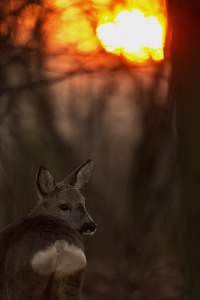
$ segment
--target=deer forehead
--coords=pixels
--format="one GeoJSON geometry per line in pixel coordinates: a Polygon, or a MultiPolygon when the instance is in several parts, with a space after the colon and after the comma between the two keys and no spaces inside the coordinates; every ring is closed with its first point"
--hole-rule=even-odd
{"type": "Polygon", "coordinates": [[[67,188],[63,187],[63,188],[58,190],[57,193],[57,199],[63,201],[69,201],[74,203],[83,202],[84,202],[85,199],[84,198],[81,194],[78,189],[74,188],[67,188]]]}

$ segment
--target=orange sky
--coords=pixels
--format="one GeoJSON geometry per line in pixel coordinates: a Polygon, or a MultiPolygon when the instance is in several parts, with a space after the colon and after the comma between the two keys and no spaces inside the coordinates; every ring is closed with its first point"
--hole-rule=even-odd
{"type": "MultiPolygon", "coordinates": [[[[129,28],[124,34],[122,29],[118,26],[108,37],[108,26],[107,22],[114,24],[116,21],[116,15],[121,11],[127,10],[129,18],[131,19],[131,15],[130,11],[134,8],[141,10],[143,15],[146,19],[153,16],[157,18],[160,25],[166,28],[165,8],[165,4],[164,0],[153,0],[149,1],[143,0],[133,0],[122,1],[127,4],[117,4],[110,0],[92,0],[88,1],[68,0],[45,0],[42,8],[38,5],[31,4],[24,9],[19,19],[19,28],[17,36],[17,43],[27,44],[38,20],[41,20],[43,28],[43,39],[46,49],[53,50],[59,50],[66,48],[86,54],[94,53],[103,47],[107,51],[112,52],[116,54],[125,56],[129,60],[134,60],[134,57],[142,54],[136,53],[131,56],[129,52],[132,51],[133,44],[141,40],[141,34],[143,25],[135,23],[131,20],[129,28]],[[121,44],[116,39],[120,37],[131,42],[131,46],[126,44],[121,44]],[[117,46],[117,50],[111,51],[106,44],[110,44],[115,43],[117,46]],[[96,34],[101,26],[101,36],[96,34]],[[133,35],[133,27],[135,30],[133,35]],[[115,40],[111,39],[115,36],[115,40]],[[127,46],[129,50],[125,49],[127,46]]],[[[150,30],[151,25],[146,24],[146,37],[152,46],[152,41],[156,40],[150,30]]],[[[162,34],[162,46],[164,46],[165,36],[165,28],[162,34]]],[[[150,53],[146,54],[147,58],[153,57],[153,54],[149,52],[150,53]]],[[[149,48],[145,43],[143,38],[144,47],[149,48]]],[[[163,51],[158,48],[157,53],[163,51]]],[[[158,43],[154,42],[157,48],[158,43]]],[[[158,27],[156,32],[160,32],[158,27]]],[[[154,28],[156,23],[154,19],[154,28]]]]}

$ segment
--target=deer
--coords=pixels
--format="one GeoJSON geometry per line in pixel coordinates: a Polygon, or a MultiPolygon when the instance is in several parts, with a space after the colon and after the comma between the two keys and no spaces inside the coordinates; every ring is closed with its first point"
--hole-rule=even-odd
{"type": "Polygon", "coordinates": [[[84,234],[92,235],[95,231],[97,226],[86,210],[85,199],[81,192],[89,180],[93,165],[92,160],[87,160],[61,182],[56,183],[54,177],[45,167],[41,166],[38,171],[36,177],[36,185],[38,197],[38,202],[27,216],[7,226],[0,231],[0,300],[77,300],[81,299],[81,293],[86,262],[86,257],[84,252],[83,237],[84,234]]]}

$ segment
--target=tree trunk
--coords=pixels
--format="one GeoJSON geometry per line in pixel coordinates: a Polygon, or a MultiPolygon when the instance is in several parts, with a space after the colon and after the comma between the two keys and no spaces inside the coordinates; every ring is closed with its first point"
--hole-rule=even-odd
{"type": "Polygon", "coordinates": [[[179,143],[180,173],[180,179],[182,198],[182,215],[183,237],[185,250],[187,279],[188,285],[188,300],[200,300],[200,205],[200,121],[199,117],[200,107],[200,78],[199,74],[200,66],[200,5],[198,1],[169,0],[169,13],[172,29],[171,53],[172,57],[172,91],[177,104],[177,128],[179,143]]]}

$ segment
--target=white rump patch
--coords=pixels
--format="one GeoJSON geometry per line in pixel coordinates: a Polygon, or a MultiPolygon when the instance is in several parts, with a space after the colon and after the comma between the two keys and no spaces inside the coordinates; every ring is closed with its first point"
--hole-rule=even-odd
{"type": "Polygon", "coordinates": [[[71,245],[67,242],[63,240],[58,240],[53,245],[49,247],[44,250],[39,251],[32,257],[31,264],[34,271],[41,275],[49,275],[54,273],[59,276],[72,274],[82,269],[86,266],[86,258],[84,253],[81,249],[76,247],[75,245],[71,245]]]}

